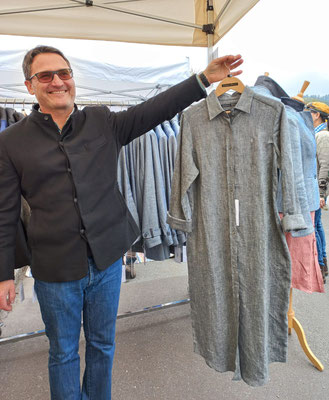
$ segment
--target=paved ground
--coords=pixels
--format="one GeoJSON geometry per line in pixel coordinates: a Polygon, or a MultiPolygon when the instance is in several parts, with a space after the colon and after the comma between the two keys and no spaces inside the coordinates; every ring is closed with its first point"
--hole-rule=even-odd
{"type": "MultiPolygon", "coordinates": [[[[117,347],[113,375],[113,400],[206,400],[292,400],[329,400],[329,294],[307,294],[294,289],[293,302],[297,318],[303,326],[310,347],[326,368],[321,372],[314,368],[305,355],[294,331],[289,340],[289,355],[287,364],[272,364],[270,370],[270,383],[260,388],[252,388],[241,382],[232,382],[232,373],[219,374],[207,367],[202,358],[193,353],[191,323],[188,305],[120,319],[117,326],[117,347]]],[[[47,356],[48,344],[45,335],[34,338],[0,346],[0,399],[13,400],[49,400],[47,369],[47,356]]],[[[160,263],[149,263],[137,266],[137,278],[124,284],[120,304],[120,313],[139,310],[145,307],[187,298],[187,273],[185,264],[177,264],[171,260],[160,263]]],[[[17,303],[13,312],[4,319],[3,337],[43,329],[37,302],[33,301],[32,279],[27,277],[24,281],[26,301],[17,303]]],[[[327,235],[329,239],[329,211],[326,211],[323,219],[327,235]]],[[[82,336],[81,341],[81,358],[84,363],[84,340],[82,336]]]]}

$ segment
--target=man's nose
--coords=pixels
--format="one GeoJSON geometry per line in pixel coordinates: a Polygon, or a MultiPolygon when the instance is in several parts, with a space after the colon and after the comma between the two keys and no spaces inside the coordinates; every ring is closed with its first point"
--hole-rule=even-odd
{"type": "Polygon", "coordinates": [[[63,82],[59,77],[57,74],[54,74],[52,82],[53,85],[57,85],[61,86],[63,83],[63,82]]]}

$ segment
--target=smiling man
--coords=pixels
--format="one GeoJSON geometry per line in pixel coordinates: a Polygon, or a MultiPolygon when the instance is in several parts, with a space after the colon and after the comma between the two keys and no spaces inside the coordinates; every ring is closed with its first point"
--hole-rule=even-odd
{"type": "Polygon", "coordinates": [[[41,53],[33,57],[33,53],[26,55],[23,68],[26,79],[25,84],[30,94],[36,96],[40,105],[40,112],[51,114],[54,120],[61,130],[67,119],[73,110],[75,97],[76,93],[72,70],[69,61],[60,54],[54,53],[41,53]]]}
{"type": "Polygon", "coordinates": [[[0,135],[0,309],[10,311],[15,297],[14,275],[16,230],[20,212],[21,194],[31,207],[31,217],[28,227],[28,236],[32,254],[31,267],[40,308],[50,345],[49,358],[49,377],[52,400],[111,400],[111,374],[115,343],[115,329],[121,282],[121,258],[135,240],[139,232],[118,189],[117,180],[117,161],[121,147],[181,111],[192,103],[206,96],[204,85],[221,80],[229,74],[238,75],[242,71],[231,71],[242,63],[241,56],[225,56],[212,61],[202,75],[194,76],[141,104],[119,113],[113,113],[106,107],[87,107],[79,111],[75,104],[75,85],[69,60],[59,50],[46,46],[39,46],[26,53],[23,64],[28,92],[35,95],[38,101],[29,116],[5,130],[0,135]],[[86,364],[82,388],[80,382],[79,340],[82,318],[86,342],[86,364]]]}

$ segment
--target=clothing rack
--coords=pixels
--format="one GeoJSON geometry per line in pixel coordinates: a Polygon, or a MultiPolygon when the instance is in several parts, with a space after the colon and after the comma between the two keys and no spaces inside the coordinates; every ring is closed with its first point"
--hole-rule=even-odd
{"type": "MultiPolygon", "coordinates": [[[[138,104],[140,103],[136,100],[136,102],[130,102],[110,101],[92,100],[88,101],[84,100],[76,100],[75,103],[78,106],[104,105],[110,106],[127,107],[138,104]]],[[[25,104],[26,105],[32,105],[37,104],[37,101],[32,99],[7,98],[1,98],[0,96],[0,104],[4,104],[6,106],[12,106],[13,108],[18,105],[22,105],[24,109],[25,104]]]]}

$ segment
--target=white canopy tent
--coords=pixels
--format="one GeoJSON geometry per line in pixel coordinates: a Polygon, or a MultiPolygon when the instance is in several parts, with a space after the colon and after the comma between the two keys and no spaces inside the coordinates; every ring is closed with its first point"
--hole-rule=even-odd
{"type": "MultiPolygon", "coordinates": [[[[102,40],[167,45],[208,47],[208,61],[212,56],[212,46],[232,28],[259,0],[57,0],[13,0],[0,3],[0,35],[13,35],[102,40]]],[[[161,90],[182,80],[188,76],[187,60],[175,65],[147,68],[126,68],[71,58],[78,90],[77,102],[89,99],[123,104],[140,102],[154,95],[161,90]]],[[[31,99],[23,85],[23,78],[20,65],[24,52],[12,51],[14,52],[2,52],[0,60],[0,83],[1,97],[31,99]]]]}
{"type": "MultiPolygon", "coordinates": [[[[147,67],[125,67],[91,61],[87,59],[81,59],[73,57],[69,57],[74,74],[77,90],[77,104],[81,103],[88,104],[90,101],[104,104],[121,105],[137,104],[151,97],[173,85],[182,81],[190,76],[189,65],[189,59],[184,57],[180,62],[175,64],[147,67]]],[[[0,51],[0,102],[7,102],[9,106],[14,103],[34,103],[35,97],[28,94],[24,84],[25,79],[22,70],[22,61],[26,51],[22,50],[0,51]]]]}
{"type": "Polygon", "coordinates": [[[56,0],[12,0],[8,2],[2,1],[0,5],[0,34],[65,38],[103,40],[166,45],[212,47],[260,0],[56,0]]]}

